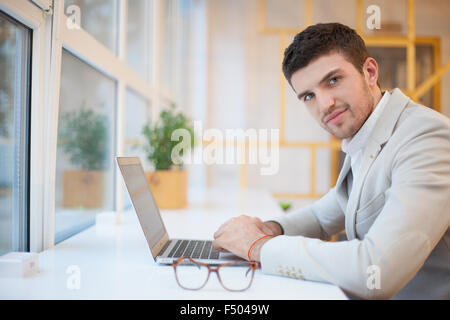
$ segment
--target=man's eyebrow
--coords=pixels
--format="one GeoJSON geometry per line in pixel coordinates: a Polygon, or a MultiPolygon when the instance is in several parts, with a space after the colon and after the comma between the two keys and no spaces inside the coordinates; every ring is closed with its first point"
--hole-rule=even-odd
{"type": "MultiPolygon", "coordinates": [[[[327,73],[319,82],[319,84],[322,84],[324,82],[329,78],[336,73],[340,71],[340,68],[336,68],[327,73]]],[[[307,94],[309,93],[309,90],[306,90],[296,96],[300,100],[307,94]]]]}

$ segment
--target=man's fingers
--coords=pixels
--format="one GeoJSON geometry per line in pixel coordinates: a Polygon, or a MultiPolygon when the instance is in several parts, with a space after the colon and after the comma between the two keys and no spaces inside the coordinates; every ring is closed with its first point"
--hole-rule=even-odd
{"type": "Polygon", "coordinates": [[[213,236],[215,240],[216,239],[220,236],[220,235],[222,232],[220,229],[220,227],[214,234],[213,236]]]}
{"type": "Polygon", "coordinates": [[[220,226],[218,230],[213,235],[215,239],[221,236],[221,235],[225,230],[229,224],[235,222],[237,218],[231,218],[220,226]]]}
{"type": "Polygon", "coordinates": [[[228,223],[228,221],[226,222],[220,226],[218,230],[214,233],[213,237],[215,238],[213,239],[216,239],[221,236],[221,235],[224,231],[225,228],[228,223]]]}
{"type": "Polygon", "coordinates": [[[215,249],[219,251],[225,252],[229,252],[228,250],[222,247],[221,246],[218,242],[217,240],[213,240],[212,245],[214,248],[215,249]]]}

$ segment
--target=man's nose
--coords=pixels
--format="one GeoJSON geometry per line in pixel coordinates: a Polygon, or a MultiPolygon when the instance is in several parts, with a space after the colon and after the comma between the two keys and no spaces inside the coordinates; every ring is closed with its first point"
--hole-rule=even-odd
{"type": "Polygon", "coordinates": [[[330,95],[325,94],[321,94],[317,96],[318,105],[321,114],[326,114],[334,107],[335,103],[335,98],[330,95]]]}

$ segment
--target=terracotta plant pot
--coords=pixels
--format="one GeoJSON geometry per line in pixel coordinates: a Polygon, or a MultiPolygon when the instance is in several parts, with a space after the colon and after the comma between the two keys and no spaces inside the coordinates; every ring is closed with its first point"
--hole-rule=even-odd
{"type": "Polygon", "coordinates": [[[145,173],[157,205],[161,209],[181,209],[187,206],[187,170],[158,170],[145,173]]]}
{"type": "Polygon", "coordinates": [[[64,171],[64,182],[63,203],[63,207],[68,208],[77,208],[81,207],[90,209],[97,208],[101,208],[103,205],[103,195],[104,175],[104,171],[76,170],[64,171]]]}

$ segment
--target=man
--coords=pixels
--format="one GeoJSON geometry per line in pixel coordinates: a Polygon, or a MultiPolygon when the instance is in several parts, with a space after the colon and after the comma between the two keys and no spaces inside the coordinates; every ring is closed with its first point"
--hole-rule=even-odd
{"type": "Polygon", "coordinates": [[[263,273],[283,275],[308,280],[332,283],[340,287],[350,296],[361,298],[427,298],[450,299],[450,120],[429,108],[417,104],[404,95],[399,89],[382,93],[378,85],[378,64],[368,54],[364,43],[354,30],[337,23],[312,25],[299,34],[285,52],[283,64],[284,75],[302,103],[325,130],[342,140],[342,147],[346,157],[335,187],[319,200],[296,212],[265,222],[257,218],[242,216],[226,221],[214,235],[214,247],[230,251],[244,258],[260,261],[263,273]],[[345,229],[348,241],[329,242],[330,237],[345,229]]]}

